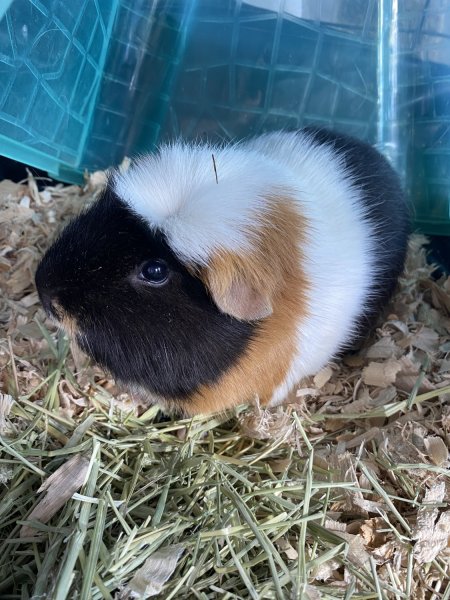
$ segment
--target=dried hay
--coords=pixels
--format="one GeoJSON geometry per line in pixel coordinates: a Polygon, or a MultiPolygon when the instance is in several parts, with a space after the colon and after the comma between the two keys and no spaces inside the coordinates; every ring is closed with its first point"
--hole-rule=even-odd
{"type": "Polygon", "coordinates": [[[0,598],[115,599],[152,597],[213,599],[270,598],[450,599],[448,444],[450,433],[450,278],[432,281],[421,237],[413,237],[406,272],[388,315],[365,351],[329,366],[301,386],[290,406],[269,410],[239,407],[233,415],[158,423],[156,408],[139,415],[131,401],[97,368],[86,366],[86,361],[46,319],[33,286],[33,274],[39,257],[60,225],[93,198],[101,173],[83,190],[77,187],[47,187],[41,193],[32,177],[20,186],[7,181],[0,182],[0,583],[0,598]]]}

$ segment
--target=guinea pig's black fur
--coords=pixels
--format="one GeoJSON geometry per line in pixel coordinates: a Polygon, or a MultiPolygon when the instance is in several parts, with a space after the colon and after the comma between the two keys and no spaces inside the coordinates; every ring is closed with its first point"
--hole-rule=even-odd
{"type": "Polygon", "coordinates": [[[157,396],[182,398],[196,390],[200,385],[214,382],[243,352],[257,325],[237,320],[219,311],[198,278],[192,276],[174,255],[159,232],[152,233],[139,217],[131,213],[109,187],[93,206],[68,225],[43,258],[36,273],[36,283],[42,303],[52,316],[63,321],[65,317],[75,321],[76,338],[79,346],[97,362],[111,372],[118,380],[144,387],[157,396]],[[147,260],[162,257],[170,266],[170,281],[162,288],[154,287],[139,279],[140,268],[147,260]]]}

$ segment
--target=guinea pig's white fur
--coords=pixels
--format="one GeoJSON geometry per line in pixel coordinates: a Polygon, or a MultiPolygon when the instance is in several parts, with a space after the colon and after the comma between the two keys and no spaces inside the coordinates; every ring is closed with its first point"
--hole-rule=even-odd
{"type": "MultiPolygon", "coordinates": [[[[377,273],[377,255],[386,250],[375,245],[373,226],[368,221],[360,190],[353,185],[340,157],[329,145],[319,144],[307,132],[267,134],[249,141],[222,147],[176,143],[161,148],[158,154],[141,157],[125,172],[115,174],[114,192],[153,228],[163,231],[173,252],[186,264],[202,265],[207,269],[214,257],[228,252],[245,258],[256,246],[258,231],[272,223],[274,197],[287,199],[303,222],[304,237],[297,240],[303,278],[304,302],[298,308],[298,317],[293,325],[295,332],[295,349],[285,367],[283,378],[272,391],[270,403],[279,403],[302,377],[315,373],[325,365],[352,336],[356,323],[373,291],[377,273]],[[212,155],[217,169],[217,183],[212,155]]],[[[264,265],[266,274],[271,265],[264,265]]]]}

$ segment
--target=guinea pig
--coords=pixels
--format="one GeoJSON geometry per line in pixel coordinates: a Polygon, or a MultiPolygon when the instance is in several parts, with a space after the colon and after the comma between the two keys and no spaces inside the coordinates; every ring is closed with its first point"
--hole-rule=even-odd
{"type": "Polygon", "coordinates": [[[104,190],[94,204],[69,223],[44,256],[36,272],[36,284],[44,309],[74,338],[81,349],[113,375],[117,381],[147,401],[184,415],[214,412],[258,398],[265,406],[280,403],[303,377],[316,373],[329,361],[364,338],[394,290],[404,265],[411,214],[398,178],[386,159],[364,142],[324,130],[306,129],[295,132],[278,132],[222,146],[177,142],[161,147],[158,152],[137,158],[127,171],[112,171],[104,190]]]}

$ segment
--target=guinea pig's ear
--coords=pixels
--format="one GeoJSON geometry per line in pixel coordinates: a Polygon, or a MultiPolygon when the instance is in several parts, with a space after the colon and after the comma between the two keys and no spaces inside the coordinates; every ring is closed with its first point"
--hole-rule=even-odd
{"type": "Polygon", "coordinates": [[[240,320],[249,321],[261,320],[271,315],[273,311],[271,295],[269,289],[255,277],[255,273],[248,272],[233,260],[218,260],[205,270],[202,277],[215,303],[221,311],[240,320]]]}
{"type": "Polygon", "coordinates": [[[273,311],[272,304],[268,295],[262,291],[255,289],[252,284],[239,279],[233,281],[227,290],[219,295],[214,293],[213,286],[210,290],[215,302],[222,312],[226,313],[238,319],[248,321],[261,320],[271,315],[273,311]]]}
{"type": "Polygon", "coordinates": [[[206,266],[198,267],[196,274],[203,282],[217,306],[223,312],[241,320],[250,321],[263,320],[279,310],[282,304],[299,306],[304,299],[298,290],[300,281],[304,290],[309,286],[301,271],[302,255],[299,248],[304,239],[304,221],[297,211],[297,202],[288,190],[285,195],[267,196],[267,205],[251,227],[246,227],[243,231],[248,244],[244,247],[233,250],[218,248],[208,257],[206,266]]]}

